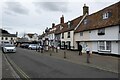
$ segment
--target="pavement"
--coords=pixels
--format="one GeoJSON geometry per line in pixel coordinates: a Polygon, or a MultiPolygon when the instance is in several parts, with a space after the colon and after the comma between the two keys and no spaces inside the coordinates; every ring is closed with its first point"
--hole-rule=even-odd
{"type": "MultiPolygon", "coordinates": [[[[1,54],[0,55],[0,80],[2,77],[2,54],[1,54]]],[[[0,54],[1,52],[0,50],[0,54]]]]}
{"type": "Polygon", "coordinates": [[[6,58],[4,54],[3,55],[1,49],[0,52],[0,79],[7,79],[12,78],[10,79],[16,78],[14,79],[19,78],[18,74],[16,73],[6,58]]]}
{"type": "MultiPolygon", "coordinates": [[[[49,51],[45,51],[42,53],[40,54],[42,54],[56,58],[65,60],[71,62],[84,65],[91,67],[92,67],[103,70],[112,72],[117,73],[119,73],[118,66],[119,68],[118,64],[120,60],[120,58],[119,57],[111,56],[104,55],[92,54],[90,56],[90,63],[86,63],[86,59],[87,55],[84,53],[81,55],[79,55],[78,51],[64,50],[58,50],[58,53],[56,53],[55,49],[54,51],[50,50],[49,51]],[[63,54],[66,53],[66,55],[63,54]],[[65,57],[67,58],[64,58],[65,57]]],[[[36,52],[39,53],[41,52],[36,52]]]]}

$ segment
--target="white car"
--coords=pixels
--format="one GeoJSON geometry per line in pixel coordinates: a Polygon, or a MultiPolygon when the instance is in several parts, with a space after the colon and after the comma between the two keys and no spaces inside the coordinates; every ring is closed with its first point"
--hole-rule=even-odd
{"type": "Polygon", "coordinates": [[[10,44],[7,44],[2,47],[4,53],[10,52],[14,52],[15,54],[16,50],[16,47],[14,45],[10,44]]]}
{"type": "Polygon", "coordinates": [[[28,48],[31,49],[38,49],[39,47],[39,45],[37,44],[30,44],[28,48]]]}

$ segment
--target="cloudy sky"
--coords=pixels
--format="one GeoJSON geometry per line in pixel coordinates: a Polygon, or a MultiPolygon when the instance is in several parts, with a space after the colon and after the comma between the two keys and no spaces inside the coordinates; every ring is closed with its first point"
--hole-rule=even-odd
{"type": "Polygon", "coordinates": [[[100,10],[115,3],[119,1],[120,0],[105,0],[104,2],[101,0],[57,0],[59,1],[55,0],[0,0],[0,28],[6,29],[7,30],[12,34],[16,33],[17,32],[19,33],[19,37],[22,37],[24,33],[33,33],[42,34],[45,28],[47,27],[51,27],[52,23],[59,24],[60,22],[60,18],[63,14],[66,22],[73,19],[78,17],[82,15],[83,11],[83,6],[85,3],[88,7],[89,5],[89,14],[91,14],[100,10]]]}

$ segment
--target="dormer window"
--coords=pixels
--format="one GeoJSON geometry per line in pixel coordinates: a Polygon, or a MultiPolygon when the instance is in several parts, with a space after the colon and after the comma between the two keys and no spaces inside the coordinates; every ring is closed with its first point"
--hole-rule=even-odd
{"type": "Polygon", "coordinates": [[[84,21],[85,26],[88,22],[88,20],[86,18],[84,21]]]}
{"type": "Polygon", "coordinates": [[[107,12],[103,14],[103,19],[107,19],[112,16],[111,12],[107,12]]]}
{"type": "Polygon", "coordinates": [[[71,26],[71,22],[69,20],[68,22],[68,28],[72,27],[71,26]]]}
{"type": "Polygon", "coordinates": [[[63,28],[60,24],[60,30],[63,28]]]}

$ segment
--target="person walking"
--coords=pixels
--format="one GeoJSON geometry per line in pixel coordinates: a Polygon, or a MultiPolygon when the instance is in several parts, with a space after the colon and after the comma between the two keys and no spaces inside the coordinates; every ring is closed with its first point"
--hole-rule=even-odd
{"type": "Polygon", "coordinates": [[[87,63],[90,63],[90,47],[89,49],[88,45],[86,45],[86,49],[87,59],[87,63]]]}
{"type": "Polygon", "coordinates": [[[79,45],[79,55],[82,55],[82,47],[83,46],[79,45]]]}

